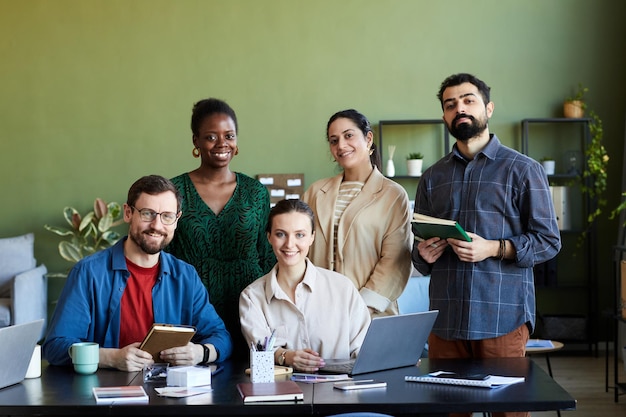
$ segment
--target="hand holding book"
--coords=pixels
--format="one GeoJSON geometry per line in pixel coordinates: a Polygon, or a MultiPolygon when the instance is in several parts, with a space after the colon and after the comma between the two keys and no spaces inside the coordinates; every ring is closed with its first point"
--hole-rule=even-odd
{"type": "Polygon", "coordinates": [[[175,347],[184,346],[191,340],[195,333],[195,329],[193,327],[185,326],[178,326],[166,324],[154,324],[144,339],[139,348],[151,354],[156,363],[160,361],[159,355],[161,351],[175,347]]]}
{"type": "Polygon", "coordinates": [[[472,240],[463,228],[456,221],[438,218],[417,213],[414,213],[412,222],[412,228],[415,236],[424,240],[436,237],[443,239],[452,238],[471,242],[472,240]]]}

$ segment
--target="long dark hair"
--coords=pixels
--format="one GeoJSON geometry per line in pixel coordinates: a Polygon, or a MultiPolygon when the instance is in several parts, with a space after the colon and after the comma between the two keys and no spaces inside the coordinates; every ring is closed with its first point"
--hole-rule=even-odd
{"type": "MultiPolygon", "coordinates": [[[[328,140],[328,131],[331,124],[336,120],[340,118],[344,118],[352,120],[355,124],[362,132],[366,136],[369,132],[373,133],[370,122],[368,120],[363,114],[353,109],[346,109],[338,112],[331,116],[327,124],[326,135],[328,140]]],[[[382,166],[380,154],[374,140],[372,142],[370,160],[371,164],[376,167],[380,171],[382,171],[382,166]]]]}

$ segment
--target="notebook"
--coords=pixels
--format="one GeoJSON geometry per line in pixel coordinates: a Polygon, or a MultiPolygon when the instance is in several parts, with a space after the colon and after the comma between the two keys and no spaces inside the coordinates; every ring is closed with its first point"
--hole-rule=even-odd
{"type": "Polygon", "coordinates": [[[321,373],[334,373],[354,375],[414,365],[417,363],[422,353],[435,320],[438,314],[438,309],[424,312],[373,318],[367,332],[363,343],[356,359],[325,359],[326,365],[318,371],[321,373]]]}
{"type": "Polygon", "coordinates": [[[487,388],[495,388],[518,383],[526,381],[524,377],[507,377],[501,376],[476,374],[472,375],[458,375],[452,372],[439,371],[434,373],[418,376],[405,376],[405,381],[453,385],[464,386],[487,388]]]}
{"type": "Polygon", "coordinates": [[[0,328],[0,388],[2,388],[19,383],[24,380],[35,346],[41,335],[44,319],[0,328]]]}

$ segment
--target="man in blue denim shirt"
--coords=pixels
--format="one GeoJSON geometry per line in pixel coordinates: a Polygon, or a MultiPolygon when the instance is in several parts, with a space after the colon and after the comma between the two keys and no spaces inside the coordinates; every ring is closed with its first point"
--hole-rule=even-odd
{"type": "Polygon", "coordinates": [[[81,260],[70,271],[52,319],[43,347],[43,355],[52,365],[71,365],[68,349],[73,343],[89,341],[100,344],[100,367],[131,371],[140,370],[153,363],[152,355],[137,348],[153,323],[161,323],[193,326],[197,330],[191,342],[186,345],[165,350],[160,353],[160,360],[176,365],[193,365],[225,360],[230,356],[232,349],[231,337],[209,300],[208,294],[194,267],[161,250],[171,241],[180,215],[181,198],[175,186],[167,179],[160,176],[152,175],[141,178],[131,186],[124,209],[124,219],[129,225],[129,235],[113,246],[81,260]]]}
{"type": "Polygon", "coordinates": [[[484,357],[520,357],[525,355],[526,342],[535,325],[535,297],[533,266],[553,258],[561,248],[560,235],[546,175],[539,163],[512,149],[502,145],[496,135],[489,133],[488,122],[494,111],[494,103],[490,101],[490,89],[484,82],[469,74],[455,74],[443,81],[438,94],[442,107],[444,122],[456,142],[451,152],[425,171],[419,183],[415,201],[415,212],[437,217],[456,220],[468,233],[473,242],[434,237],[420,242],[414,241],[413,264],[422,274],[430,275],[430,308],[440,311],[429,341],[429,356],[455,358],[484,357]]]}

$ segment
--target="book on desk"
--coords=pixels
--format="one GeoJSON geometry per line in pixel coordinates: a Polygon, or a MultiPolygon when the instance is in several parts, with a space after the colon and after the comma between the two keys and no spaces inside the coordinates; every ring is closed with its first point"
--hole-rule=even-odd
{"type": "Polygon", "coordinates": [[[116,386],[114,387],[93,387],[92,391],[97,404],[108,404],[135,403],[149,403],[149,398],[142,386],[116,386]]]}
{"type": "Polygon", "coordinates": [[[282,381],[263,383],[238,383],[237,388],[242,398],[244,403],[272,401],[296,401],[303,400],[303,391],[294,381],[286,380],[287,381],[282,381]]]}
{"type": "Polygon", "coordinates": [[[427,240],[433,237],[438,237],[442,239],[452,238],[471,242],[472,240],[458,222],[451,220],[438,218],[417,213],[414,213],[411,221],[413,232],[417,239],[427,240]]]}

